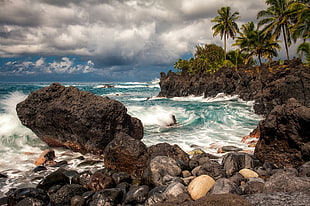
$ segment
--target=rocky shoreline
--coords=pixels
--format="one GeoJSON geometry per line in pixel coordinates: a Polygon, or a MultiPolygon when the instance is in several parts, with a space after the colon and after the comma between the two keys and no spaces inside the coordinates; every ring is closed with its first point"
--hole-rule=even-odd
{"type": "MultiPolygon", "coordinates": [[[[119,102],[81,91],[73,87],[66,87],[55,83],[50,86],[31,93],[25,101],[17,105],[17,113],[23,124],[28,127],[41,139],[51,146],[63,146],[82,153],[90,152],[98,156],[96,160],[84,160],[80,156],[81,163],[97,169],[86,169],[82,171],[69,167],[71,160],[58,162],[52,150],[47,150],[36,162],[37,167],[30,173],[37,174],[33,180],[36,186],[32,187],[11,188],[0,200],[0,205],[72,205],[76,206],[91,205],[220,205],[307,205],[310,201],[310,145],[309,141],[310,115],[310,69],[303,66],[300,61],[295,59],[282,65],[276,64],[259,68],[241,68],[237,71],[232,68],[224,68],[213,75],[203,74],[192,76],[185,74],[178,75],[174,73],[161,74],[161,91],[159,95],[167,97],[192,95],[210,97],[220,93],[231,95],[239,95],[243,100],[255,100],[255,111],[260,114],[264,114],[266,118],[260,122],[256,130],[259,131],[260,137],[253,155],[241,152],[228,152],[220,158],[198,149],[189,155],[177,145],[162,143],[148,147],[142,142],[143,128],[141,121],[128,115],[125,107],[119,102]],[[99,168],[94,165],[103,163],[105,167],[99,168]]],[[[6,174],[0,174],[0,179],[10,179],[6,174]]]]}

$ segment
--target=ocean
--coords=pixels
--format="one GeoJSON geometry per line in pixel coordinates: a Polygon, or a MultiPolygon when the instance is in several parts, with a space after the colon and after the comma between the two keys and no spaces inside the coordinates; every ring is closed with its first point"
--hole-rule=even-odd
{"type": "MultiPolygon", "coordinates": [[[[142,141],[148,146],[163,142],[174,144],[178,144],[184,151],[188,152],[198,147],[209,153],[216,154],[218,147],[225,146],[236,146],[245,150],[254,150],[254,148],[249,148],[247,144],[241,142],[242,137],[247,135],[255,128],[262,117],[254,113],[253,106],[253,102],[246,102],[238,98],[238,96],[227,96],[223,94],[219,94],[214,98],[192,97],[160,98],[156,96],[160,93],[159,80],[155,80],[150,82],[134,82],[118,83],[114,82],[106,83],[80,83],[76,82],[64,83],[60,83],[66,86],[72,85],[82,90],[91,92],[97,95],[110,97],[123,103],[126,107],[130,115],[139,118],[142,122],[144,126],[144,136],[142,141]],[[174,114],[177,124],[169,126],[173,121],[172,117],[174,114]],[[108,84],[112,88],[103,88],[108,84]]],[[[0,178],[0,197],[11,188],[16,187],[18,188],[23,187],[30,186],[40,180],[37,174],[33,174],[32,170],[35,168],[34,161],[44,149],[48,148],[44,142],[40,141],[32,131],[22,125],[17,116],[15,108],[17,103],[22,101],[33,91],[49,85],[49,83],[0,83],[0,173],[8,176],[8,178],[0,178]]],[[[82,155],[65,149],[60,148],[55,150],[56,152],[57,161],[64,159],[71,159],[68,164],[70,168],[76,168],[80,161],[75,158],[82,155]]],[[[79,166],[78,171],[86,170],[87,168],[79,166]]],[[[95,158],[90,155],[86,155],[85,158],[95,158]]],[[[104,166],[99,164],[98,168],[104,166]]]]}

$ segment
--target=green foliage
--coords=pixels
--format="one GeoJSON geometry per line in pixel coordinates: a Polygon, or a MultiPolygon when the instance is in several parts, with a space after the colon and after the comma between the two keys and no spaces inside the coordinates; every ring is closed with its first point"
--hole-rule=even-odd
{"type": "Polygon", "coordinates": [[[246,55],[245,62],[247,64],[253,56],[257,56],[259,60],[260,64],[262,64],[262,60],[261,59],[262,57],[270,60],[271,62],[272,57],[278,56],[277,55],[277,51],[280,47],[277,40],[276,40],[272,37],[271,33],[267,33],[267,34],[262,30],[255,29],[254,23],[253,22],[249,22],[246,24],[242,25],[240,35],[236,40],[234,45],[240,47],[242,53],[243,51],[246,55]]]}
{"type": "Polygon", "coordinates": [[[182,71],[185,71],[190,74],[194,74],[199,73],[208,72],[212,73],[216,71],[223,65],[224,57],[224,52],[223,48],[218,46],[214,44],[208,44],[210,45],[206,45],[202,46],[198,45],[197,44],[194,56],[195,57],[188,60],[179,59],[174,65],[174,68],[178,69],[182,71]]]}
{"type": "Polygon", "coordinates": [[[309,67],[310,65],[310,43],[307,43],[305,42],[303,43],[298,46],[297,53],[303,53],[304,57],[305,55],[306,63],[309,67]]]}

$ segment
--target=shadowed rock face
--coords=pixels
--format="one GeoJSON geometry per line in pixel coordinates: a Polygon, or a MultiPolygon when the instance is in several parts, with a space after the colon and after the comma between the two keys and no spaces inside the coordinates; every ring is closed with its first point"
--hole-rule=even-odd
{"type": "Polygon", "coordinates": [[[310,155],[310,108],[303,106],[294,99],[289,99],[287,104],[276,106],[268,115],[265,120],[261,121],[259,125],[261,133],[261,135],[255,149],[254,155],[263,162],[267,161],[279,166],[289,166],[293,167],[301,165],[305,161],[310,161],[310,155]]]}
{"type": "Polygon", "coordinates": [[[143,135],[143,126],[140,120],[127,114],[127,110],[123,104],[115,100],[112,100],[107,97],[97,96],[89,92],[81,91],[74,87],[66,87],[54,82],[48,87],[43,88],[30,94],[26,100],[18,104],[16,108],[18,116],[23,125],[31,129],[36,135],[50,146],[64,146],[76,151],[83,153],[90,152],[97,154],[103,153],[105,147],[118,133],[122,132],[127,134],[136,139],[142,139],[143,135]]]}

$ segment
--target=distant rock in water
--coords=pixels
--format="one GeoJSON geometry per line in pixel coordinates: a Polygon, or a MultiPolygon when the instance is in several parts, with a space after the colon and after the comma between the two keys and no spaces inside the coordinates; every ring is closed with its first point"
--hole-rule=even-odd
{"type": "Polygon", "coordinates": [[[310,144],[309,140],[310,134],[310,108],[303,106],[294,99],[290,99],[287,104],[276,106],[265,119],[261,121],[259,125],[261,133],[260,138],[256,146],[254,154],[257,158],[263,162],[267,161],[279,167],[281,166],[294,167],[298,166],[309,160],[310,162],[310,144]]]}
{"type": "Polygon", "coordinates": [[[18,116],[23,125],[31,129],[36,135],[50,146],[55,147],[60,146],[64,146],[76,151],[83,153],[90,152],[97,154],[101,154],[108,143],[113,140],[118,133],[122,132],[136,139],[142,139],[143,135],[143,126],[140,120],[127,114],[127,110],[123,104],[115,100],[110,99],[106,97],[97,96],[92,93],[84,91],[80,91],[74,86],[67,87],[63,86],[58,83],[54,83],[47,87],[43,88],[30,94],[26,100],[18,104],[16,108],[18,116]]]}

